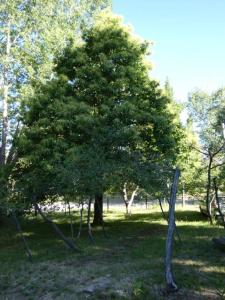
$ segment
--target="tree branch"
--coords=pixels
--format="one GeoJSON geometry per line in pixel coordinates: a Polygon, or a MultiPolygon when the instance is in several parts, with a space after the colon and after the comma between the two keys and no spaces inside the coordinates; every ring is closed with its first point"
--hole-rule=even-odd
{"type": "Polygon", "coordinates": [[[210,154],[202,151],[202,150],[199,149],[192,145],[192,148],[202,154],[206,156],[209,156],[210,154]]]}
{"type": "Polygon", "coordinates": [[[211,166],[211,170],[221,166],[225,165],[225,162],[218,164],[212,167],[211,166]]]}

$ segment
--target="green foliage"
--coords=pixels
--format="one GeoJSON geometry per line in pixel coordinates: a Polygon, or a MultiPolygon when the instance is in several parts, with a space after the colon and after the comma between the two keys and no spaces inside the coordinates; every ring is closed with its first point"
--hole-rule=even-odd
{"type": "Polygon", "coordinates": [[[222,129],[218,130],[218,112],[224,101],[224,99],[219,91],[217,91],[209,95],[207,93],[197,90],[190,95],[188,105],[189,113],[195,124],[200,140],[203,149],[210,149],[212,153],[217,150],[221,146],[222,136],[222,129]]]}
{"type": "MultiPolygon", "coordinates": [[[[190,95],[188,105],[189,113],[192,119],[198,135],[199,139],[199,144],[197,148],[196,145],[193,145],[196,150],[201,153],[202,157],[202,161],[201,172],[205,178],[207,189],[207,202],[209,202],[209,194],[212,193],[212,187],[211,180],[213,176],[218,176],[220,172],[220,168],[224,163],[224,156],[223,152],[224,144],[224,140],[222,134],[222,127],[218,120],[218,116],[220,112],[221,107],[223,107],[224,99],[224,95],[223,89],[218,90],[210,95],[204,92],[197,90],[190,95]]],[[[202,183],[204,184],[204,180],[202,183]]]]}
{"type": "MultiPolygon", "coordinates": [[[[222,135],[221,139],[225,142],[225,88],[222,88],[217,91],[216,90],[215,97],[216,97],[220,99],[219,107],[218,105],[217,118],[217,124],[216,129],[219,134],[222,135]]],[[[220,189],[224,191],[225,191],[225,186],[224,182],[225,174],[225,165],[223,164],[220,169],[219,177],[219,181],[220,189]]],[[[225,148],[224,146],[221,152],[221,160],[224,161],[225,161],[225,148]]]]}
{"type": "Polygon", "coordinates": [[[107,190],[112,185],[125,178],[139,185],[146,186],[150,174],[160,174],[159,162],[167,161],[167,166],[175,160],[178,149],[177,144],[179,140],[178,127],[173,124],[173,116],[168,109],[169,99],[162,94],[157,83],[149,78],[149,64],[145,61],[148,53],[148,45],[133,35],[130,30],[122,24],[121,20],[106,10],[96,18],[94,27],[84,29],[82,45],[76,46],[72,43],[66,48],[62,56],[57,59],[55,71],[57,76],[45,84],[41,84],[37,87],[34,97],[24,105],[23,122],[25,126],[19,140],[20,159],[16,171],[17,175],[21,169],[21,180],[23,186],[32,187],[32,191],[40,195],[54,193],[63,194],[68,191],[78,194],[90,195],[107,190]],[[158,162],[159,169],[155,168],[158,162]]]}
{"type": "Polygon", "coordinates": [[[199,144],[198,137],[193,127],[193,121],[189,118],[184,129],[184,136],[182,142],[183,147],[178,159],[179,166],[181,170],[180,185],[180,192],[184,188],[186,194],[194,196],[200,197],[204,191],[205,179],[206,181],[204,169],[202,169],[203,163],[202,155],[195,149],[200,149],[199,144]]]}
{"type": "Polygon", "coordinates": [[[179,144],[180,150],[176,160],[176,165],[180,168],[181,172],[179,188],[179,192],[181,192],[185,186],[185,193],[192,195],[199,195],[202,191],[201,186],[202,188],[202,173],[201,169],[202,165],[202,161],[200,153],[196,152],[193,147],[199,148],[198,137],[194,131],[192,118],[188,118],[186,125],[180,126],[180,116],[182,111],[185,107],[185,104],[176,103],[174,99],[173,89],[170,84],[168,79],[167,79],[164,86],[164,94],[170,99],[170,103],[168,104],[168,108],[170,112],[173,116],[173,123],[175,128],[177,128],[177,133],[180,137],[180,142],[179,144]]]}
{"type": "MultiPolygon", "coordinates": [[[[39,1],[32,1],[10,0],[8,1],[1,1],[0,6],[0,80],[0,104],[5,100],[5,121],[4,119],[7,135],[6,140],[8,149],[11,149],[8,154],[9,157],[12,149],[13,158],[17,157],[13,147],[15,137],[19,132],[22,126],[20,117],[21,113],[21,101],[25,102],[34,99],[34,94],[39,85],[49,81],[53,77],[54,57],[62,53],[62,51],[72,38],[78,43],[80,39],[81,32],[80,27],[91,23],[95,14],[104,7],[110,4],[109,0],[78,1],[74,0],[52,1],[41,0],[39,1]]],[[[1,195],[7,195],[12,186],[9,182],[11,169],[14,168],[14,163],[11,167],[7,166],[1,170],[1,195]]],[[[3,122],[2,113],[2,105],[0,105],[0,138],[2,137],[2,127],[3,122]]],[[[18,174],[20,174],[21,166],[25,167],[28,160],[20,161],[20,168],[18,168],[18,174]]],[[[44,168],[51,168],[50,164],[46,164],[44,168]]],[[[1,201],[4,201],[5,197],[1,197],[1,201]]],[[[43,158],[45,155],[44,150],[42,152],[43,158]]],[[[46,148],[49,145],[45,145],[45,151],[47,152],[46,148]]]]}
{"type": "MultiPolygon", "coordinates": [[[[8,145],[11,146],[14,131],[20,114],[20,105],[21,99],[29,98],[34,94],[33,86],[38,82],[44,82],[52,77],[52,71],[54,64],[54,59],[55,55],[59,55],[72,37],[78,42],[80,39],[80,27],[82,22],[86,24],[92,20],[93,16],[102,6],[109,5],[110,1],[106,0],[79,1],[75,0],[51,1],[42,0],[38,1],[32,1],[10,0],[8,1],[1,1],[0,6],[0,75],[0,104],[3,99],[3,91],[5,86],[7,86],[8,108],[8,119],[10,120],[9,135],[7,138],[8,145]]],[[[2,126],[2,112],[0,112],[0,129],[2,126]]]]}

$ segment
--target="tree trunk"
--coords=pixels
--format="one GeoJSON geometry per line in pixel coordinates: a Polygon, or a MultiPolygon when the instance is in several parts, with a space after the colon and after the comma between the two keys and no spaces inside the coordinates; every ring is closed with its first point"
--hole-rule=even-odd
{"type": "Polygon", "coordinates": [[[133,203],[134,199],[134,198],[137,194],[137,192],[139,188],[138,185],[132,193],[131,197],[132,198],[128,199],[127,188],[127,184],[125,181],[123,188],[123,199],[125,204],[126,210],[126,214],[131,214],[131,207],[133,203]]]}
{"type": "Polygon", "coordinates": [[[139,188],[138,186],[137,186],[134,191],[133,191],[130,199],[128,205],[128,213],[131,214],[131,207],[133,203],[134,199],[134,198],[137,194],[137,192],[139,188]]]}
{"type": "Polygon", "coordinates": [[[82,202],[79,204],[81,205],[80,212],[80,220],[79,229],[78,233],[77,238],[81,238],[80,237],[82,231],[83,217],[83,206],[84,204],[82,199],[82,202]]]}
{"type": "Polygon", "coordinates": [[[15,211],[13,211],[11,212],[12,218],[20,235],[21,239],[23,243],[28,256],[29,260],[32,261],[32,254],[27,242],[24,235],[23,234],[21,227],[21,226],[17,217],[15,211]]]}
{"type": "Polygon", "coordinates": [[[71,233],[71,237],[73,240],[74,236],[74,230],[73,221],[71,213],[71,209],[69,199],[67,203],[68,203],[68,212],[70,220],[71,233]]]}
{"type": "Polygon", "coordinates": [[[91,210],[91,203],[92,201],[91,196],[88,203],[88,208],[87,221],[88,231],[88,235],[92,243],[95,243],[92,233],[91,222],[90,224],[91,210]]]}
{"type": "Polygon", "coordinates": [[[92,225],[95,226],[102,226],[103,224],[103,194],[101,193],[102,194],[97,194],[95,195],[94,210],[94,217],[92,225]]]}
{"type": "Polygon", "coordinates": [[[213,224],[212,216],[211,211],[210,193],[211,187],[211,170],[213,158],[210,152],[209,154],[209,161],[207,173],[207,181],[206,198],[206,204],[207,212],[210,222],[210,224],[213,224]]]}
{"type": "Polygon", "coordinates": [[[182,207],[186,206],[185,205],[185,184],[186,183],[182,182],[182,207]]]}
{"type": "Polygon", "coordinates": [[[165,266],[166,288],[166,292],[168,293],[177,291],[178,289],[174,279],[172,268],[172,262],[173,244],[175,225],[175,218],[174,214],[176,198],[177,189],[179,178],[180,172],[177,168],[174,175],[173,183],[171,191],[171,196],[169,204],[169,220],[167,237],[166,242],[166,251],[165,266]]]}
{"type": "Polygon", "coordinates": [[[123,186],[122,195],[123,193],[123,198],[126,210],[126,214],[128,214],[128,204],[129,202],[127,192],[127,188],[126,190],[127,183],[125,182],[123,186]]]}
{"type": "Polygon", "coordinates": [[[79,250],[77,246],[71,241],[66,237],[56,224],[43,213],[41,209],[36,202],[33,202],[34,206],[44,220],[45,222],[49,223],[57,234],[71,250],[78,251],[79,253],[79,250]]]}
{"type": "Polygon", "coordinates": [[[9,19],[7,26],[6,48],[6,55],[5,62],[3,70],[3,98],[2,109],[3,113],[2,120],[2,138],[1,142],[2,142],[1,148],[0,159],[0,165],[5,165],[6,161],[6,152],[7,146],[8,128],[9,127],[8,120],[8,103],[9,83],[9,66],[10,62],[11,42],[11,34],[10,30],[11,24],[9,19]]]}
{"type": "Polygon", "coordinates": [[[225,229],[225,221],[224,216],[221,210],[221,204],[219,200],[218,193],[218,187],[216,182],[216,178],[213,179],[213,180],[215,192],[215,195],[217,204],[220,217],[224,227],[225,229]]]}

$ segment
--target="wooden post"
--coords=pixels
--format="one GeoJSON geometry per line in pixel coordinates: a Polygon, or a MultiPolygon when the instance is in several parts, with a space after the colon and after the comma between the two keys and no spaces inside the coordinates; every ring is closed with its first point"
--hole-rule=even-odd
{"type": "Polygon", "coordinates": [[[175,282],[172,269],[172,260],[173,246],[173,242],[175,227],[175,214],[174,216],[176,197],[177,189],[180,173],[179,169],[176,168],[174,176],[173,183],[171,189],[171,195],[169,205],[169,220],[167,237],[166,242],[166,248],[165,267],[166,287],[166,293],[175,292],[179,289],[178,288],[175,282]]]}

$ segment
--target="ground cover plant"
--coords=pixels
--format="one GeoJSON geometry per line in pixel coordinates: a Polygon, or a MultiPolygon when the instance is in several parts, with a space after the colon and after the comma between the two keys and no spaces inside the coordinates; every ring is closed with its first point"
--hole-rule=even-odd
{"type": "MultiPolygon", "coordinates": [[[[94,228],[93,233],[96,244],[90,243],[85,227],[78,242],[81,253],[73,253],[65,247],[63,243],[57,238],[49,225],[43,222],[42,218],[30,216],[21,220],[23,230],[33,254],[33,262],[28,261],[18,234],[12,224],[2,229],[0,235],[0,259],[1,263],[0,280],[0,299],[166,299],[224,299],[225,275],[225,256],[223,252],[213,247],[211,240],[213,237],[224,235],[223,228],[217,225],[211,226],[200,214],[197,207],[190,206],[185,209],[179,208],[176,213],[177,225],[183,243],[175,242],[173,263],[175,278],[180,289],[175,295],[163,295],[163,289],[165,286],[164,269],[165,242],[167,230],[167,222],[163,219],[160,209],[151,207],[147,209],[134,209],[131,216],[124,216],[124,209],[113,209],[105,213],[107,238],[105,237],[101,227],[94,228]]],[[[69,217],[63,213],[52,213],[51,217],[69,237],[70,233],[69,217]]],[[[79,216],[74,213],[75,225],[75,231],[79,228],[79,216]]]]}

